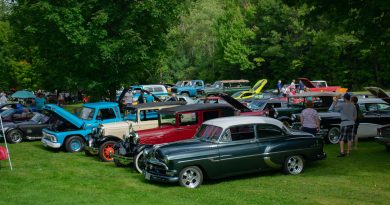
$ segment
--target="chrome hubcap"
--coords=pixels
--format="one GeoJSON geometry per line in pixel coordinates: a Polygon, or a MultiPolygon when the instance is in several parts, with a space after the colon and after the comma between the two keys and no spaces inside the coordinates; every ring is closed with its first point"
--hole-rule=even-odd
{"type": "Polygon", "coordinates": [[[329,141],[334,144],[338,142],[339,141],[340,133],[338,130],[332,130],[329,134],[329,141]]]}
{"type": "Polygon", "coordinates": [[[189,169],[185,171],[182,176],[181,179],[184,185],[191,188],[195,187],[199,184],[200,178],[200,174],[195,171],[196,170],[189,169]]]}
{"type": "Polygon", "coordinates": [[[22,137],[20,133],[18,132],[14,132],[11,136],[11,138],[13,142],[17,142],[21,141],[22,137]]]}
{"type": "Polygon", "coordinates": [[[293,157],[289,158],[287,165],[288,171],[292,174],[298,174],[302,171],[303,167],[303,161],[298,157],[293,157]]]}

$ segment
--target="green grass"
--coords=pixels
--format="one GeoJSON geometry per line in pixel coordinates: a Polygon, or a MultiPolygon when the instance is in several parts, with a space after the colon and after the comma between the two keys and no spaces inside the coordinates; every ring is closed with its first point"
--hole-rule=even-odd
{"type": "Polygon", "coordinates": [[[271,204],[389,204],[390,198],[390,153],[386,152],[384,147],[372,141],[360,142],[358,150],[352,152],[351,157],[337,158],[338,145],[325,145],[328,159],[309,164],[303,173],[296,176],[286,175],[278,171],[254,174],[218,180],[207,180],[199,189],[187,189],[175,184],[151,183],[144,180],[143,176],[128,168],[116,168],[113,163],[104,163],[99,161],[97,157],[88,157],[81,153],[66,153],[62,151],[56,152],[50,149],[43,148],[40,141],[9,145],[14,168],[11,172],[6,161],[1,161],[0,178],[0,204],[143,204],[271,204]]]}

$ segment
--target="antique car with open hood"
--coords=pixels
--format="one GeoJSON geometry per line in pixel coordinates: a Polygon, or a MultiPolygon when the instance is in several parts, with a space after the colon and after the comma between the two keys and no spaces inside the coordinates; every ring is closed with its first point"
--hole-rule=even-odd
{"type": "Polygon", "coordinates": [[[162,109],[158,111],[159,115],[159,124],[157,128],[137,131],[137,135],[131,135],[134,136],[138,136],[137,138],[131,137],[125,139],[127,140],[118,142],[114,147],[115,153],[113,156],[115,164],[118,166],[129,164],[134,160],[135,168],[140,172],[142,172],[144,164],[143,159],[142,150],[153,145],[188,139],[193,137],[197,129],[204,121],[220,117],[231,116],[235,114],[234,108],[229,105],[223,104],[194,104],[192,105],[186,105],[162,109]]]}
{"type": "Polygon", "coordinates": [[[93,128],[96,128],[99,124],[111,122],[123,121],[119,108],[118,103],[110,102],[99,102],[97,103],[88,103],[84,104],[79,116],[73,115],[73,114],[58,106],[51,104],[45,105],[44,110],[54,115],[59,119],[53,123],[47,128],[43,130],[43,135],[42,142],[44,146],[54,148],[64,147],[67,152],[78,152],[83,151],[85,142],[88,140],[89,136],[92,132],[93,128]]]}
{"type": "Polygon", "coordinates": [[[238,100],[242,100],[252,98],[254,95],[259,94],[260,94],[262,90],[267,83],[268,82],[267,79],[262,79],[258,81],[257,82],[250,90],[242,91],[237,92],[232,95],[232,97],[238,100]]]}
{"type": "Polygon", "coordinates": [[[129,135],[129,126],[136,131],[141,130],[154,128],[158,126],[158,110],[166,108],[175,107],[181,105],[185,105],[187,102],[177,101],[170,102],[163,102],[147,103],[135,105],[128,106],[126,107],[127,113],[127,120],[123,121],[107,123],[100,124],[97,128],[91,135],[85,145],[85,151],[86,155],[98,155],[102,161],[113,161],[113,159],[110,155],[114,153],[113,147],[115,143],[119,141],[123,141],[125,137],[129,135]]]}
{"type": "Polygon", "coordinates": [[[177,182],[181,185],[188,188],[195,188],[201,185],[203,180],[206,176],[212,179],[225,177],[242,174],[277,169],[283,169],[286,173],[295,175],[302,172],[307,162],[327,158],[323,150],[323,143],[322,139],[307,133],[289,129],[283,125],[280,121],[270,118],[264,117],[242,116],[235,116],[215,119],[204,122],[198,130],[193,139],[160,145],[156,145],[146,149],[143,152],[146,164],[144,173],[145,179],[149,180],[167,182],[177,182]]]}

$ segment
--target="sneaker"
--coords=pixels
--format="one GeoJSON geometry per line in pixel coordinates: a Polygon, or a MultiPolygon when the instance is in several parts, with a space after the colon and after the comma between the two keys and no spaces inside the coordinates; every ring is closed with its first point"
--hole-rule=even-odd
{"type": "Polygon", "coordinates": [[[340,153],[337,157],[344,157],[346,155],[344,153],[340,153]]]}

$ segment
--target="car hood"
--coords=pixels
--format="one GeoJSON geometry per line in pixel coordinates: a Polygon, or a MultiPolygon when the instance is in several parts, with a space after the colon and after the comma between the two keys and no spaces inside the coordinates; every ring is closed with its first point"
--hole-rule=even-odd
{"type": "Polygon", "coordinates": [[[244,105],[240,102],[233,98],[228,95],[224,94],[221,94],[220,97],[222,98],[231,105],[235,108],[241,111],[242,112],[251,112],[252,110],[248,108],[248,107],[244,105]]]}
{"type": "Polygon", "coordinates": [[[84,124],[84,120],[81,119],[74,115],[62,108],[53,104],[49,104],[45,105],[44,109],[53,114],[63,119],[64,119],[78,128],[81,128],[84,124]]]}
{"type": "Polygon", "coordinates": [[[298,78],[298,80],[301,80],[304,85],[309,88],[317,88],[315,86],[309,79],[305,78],[298,78]]]}
{"type": "Polygon", "coordinates": [[[258,81],[251,89],[251,91],[255,92],[255,94],[256,94],[260,93],[265,85],[267,84],[268,80],[266,79],[262,79],[258,81]]]}
{"type": "Polygon", "coordinates": [[[212,142],[204,141],[202,141],[198,139],[188,139],[190,140],[185,140],[156,146],[158,147],[157,149],[165,155],[168,156],[179,155],[196,152],[203,150],[207,150],[211,144],[214,144],[212,142]]]}
{"type": "Polygon", "coordinates": [[[366,91],[367,90],[373,95],[379,98],[389,98],[390,96],[382,89],[378,87],[365,87],[366,91]]]}

